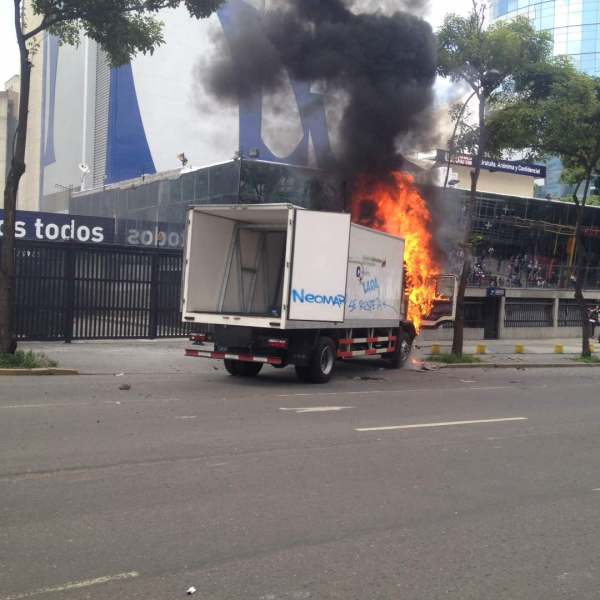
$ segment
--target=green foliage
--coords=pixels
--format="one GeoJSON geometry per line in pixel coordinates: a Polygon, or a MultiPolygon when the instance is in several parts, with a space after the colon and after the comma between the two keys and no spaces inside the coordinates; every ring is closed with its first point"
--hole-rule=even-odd
{"type": "Polygon", "coordinates": [[[539,68],[535,65],[522,80],[517,81],[516,92],[512,98],[506,99],[503,105],[491,117],[489,126],[493,136],[503,147],[524,151],[532,156],[559,156],[565,167],[563,181],[578,186],[597,170],[600,159],[600,80],[577,71],[565,58],[556,60],[539,68]]]}
{"type": "Polygon", "coordinates": [[[33,12],[42,17],[41,23],[38,27],[27,32],[28,39],[41,31],[48,30],[58,37],[62,44],[78,45],[83,34],[99,44],[107,54],[111,66],[117,66],[128,63],[137,53],[150,54],[164,42],[162,31],[163,24],[156,16],[159,10],[185,5],[192,17],[199,18],[208,17],[223,4],[225,0],[61,0],[32,0],[33,12]]]}
{"type": "Polygon", "coordinates": [[[595,195],[588,197],[587,204],[589,206],[600,206],[600,196],[596,195],[595,195]]]}
{"type": "MultiPolygon", "coordinates": [[[[484,6],[475,5],[469,16],[447,15],[438,33],[438,74],[455,82],[464,82],[470,87],[482,108],[476,126],[467,125],[472,118],[467,110],[457,128],[457,137],[453,144],[454,147],[470,153],[475,153],[481,143],[488,154],[499,155],[502,149],[487,131],[487,116],[499,101],[514,93],[515,79],[523,79],[525,73],[529,72],[534,64],[544,64],[550,60],[552,52],[551,36],[546,32],[537,32],[527,18],[519,17],[510,21],[500,21],[486,28],[484,6]],[[482,128],[485,135],[481,135],[482,128]]],[[[461,118],[461,113],[457,108],[453,108],[450,116],[455,120],[461,118]]]]}
{"type": "Polygon", "coordinates": [[[446,16],[444,23],[438,33],[438,74],[455,82],[464,81],[482,97],[487,98],[509,82],[520,72],[527,69],[530,64],[545,61],[552,55],[551,36],[546,32],[536,32],[527,18],[519,17],[511,21],[500,21],[484,29],[484,13],[473,11],[466,17],[451,14],[446,16]]]}
{"type": "Polygon", "coordinates": [[[600,358],[596,356],[592,355],[593,356],[585,357],[579,357],[572,359],[576,362],[579,362],[589,364],[600,364],[600,358]]]}
{"type": "Polygon", "coordinates": [[[26,352],[22,351],[18,351],[14,354],[0,354],[0,368],[11,369],[24,369],[47,368],[51,368],[56,367],[58,363],[55,361],[50,359],[43,354],[30,351],[26,352]]]}
{"type": "Polygon", "coordinates": [[[471,364],[482,363],[481,359],[471,355],[465,354],[460,355],[448,354],[439,354],[435,355],[432,355],[425,360],[432,362],[447,364],[471,364]]]}

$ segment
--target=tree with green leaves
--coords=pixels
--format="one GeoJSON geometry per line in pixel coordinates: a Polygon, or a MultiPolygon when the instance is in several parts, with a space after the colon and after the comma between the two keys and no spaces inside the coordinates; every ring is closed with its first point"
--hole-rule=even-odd
{"type": "MultiPolygon", "coordinates": [[[[464,325],[464,299],[472,264],[472,217],[475,204],[482,161],[491,147],[487,121],[497,96],[509,89],[513,78],[531,65],[549,60],[552,50],[549,33],[535,31],[528,19],[521,17],[511,21],[500,21],[487,27],[485,4],[473,0],[472,10],[468,16],[447,15],[438,33],[438,74],[442,77],[467,86],[476,106],[474,124],[466,128],[464,136],[449,143],[452,150],[459,148],[473,155],[470,192],[466,203],[464,235],[462,247],[464,257],[458,292],[452,354],[458,356],[463,355],[464,325]]],[[[461,118],[465,111],[458,111],[461,118]]]]}
{"type": "Polygon", "coordinates": [[[581,356],[590,357],[590,325],[587,305],[583,291],[587,253],[583,230],[583,220],[592,180],[600,172],[600,80],[577,71],[566,58],[557,58],[551,65],[536,66],[516,81],[514,91],[502,107],[495,112],[490,121],[490,128],[497,143],[503,147],[521,151],[535,157],[554,156],[560,157],[565,168],[563,180],[574,185],[572,200],[576,206],[576,223],[574,232],[576,253],[575,272],[576,279],[575,296],[581,310],[583,339],[581,356]]]}
{"type": "Polygon", "coordinates": [[[35,23],[29,26],[24,17],[26,0],[14,0],[14,24],[20,56],[20,91],[18,125],[14,143],[14,151],[4,190],[4,215],[3,238],[0,248],[0,353],[13,353],[16,348],[12,323],[12,310],[15,287],[15,229],[17,196],[20,181],[26,169],[25,160],[31,73],[39,35],[47,32],[58,37],[61,43],[76,45],[84,35],[97,42],[106,53],[109,63],[114,67],[128,63],[137,53],[151,53],[164,42],[162,31],[162,23],[156,16],[160,10],[184,5],[192,16],[199,19],[210,16],[225,0],[31,0],[31,9],[35,23]]]}

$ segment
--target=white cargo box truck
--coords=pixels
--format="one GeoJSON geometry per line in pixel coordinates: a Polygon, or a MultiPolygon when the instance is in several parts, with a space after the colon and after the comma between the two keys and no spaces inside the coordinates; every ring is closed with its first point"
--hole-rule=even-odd
{"type": "MultiPolygon", "coordinates": [[[[379,354],[397,369],[408,359],[416,333],[414,325],[405,319],[403,268],[404,240],[350,222],[350,215],[307,210],[286,204],[258,205],[212,205],[190,208],[187,219],[183,282],[182,309],[184,322],[205,325],[207,333],[191,336],[195,346],[185,352],[189,356],[224,360],[227,371],[233,375],[248,377],[257,375],[265,363],[280,368],[293,364],[300,379],[317,383],[329,381],[337,360],[379,354]]],[[[454,297],[447,296],[446,315],[438,318],[437,322],[453,318],[454,297]]]]}

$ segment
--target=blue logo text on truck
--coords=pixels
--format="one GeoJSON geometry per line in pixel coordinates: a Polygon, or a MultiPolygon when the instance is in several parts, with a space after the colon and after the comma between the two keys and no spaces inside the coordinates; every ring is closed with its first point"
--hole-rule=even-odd
{"type": "Polygon", "coordinates": [[[341,294],[335,295],[329,295],[309,293],[305,293],[304,288],[300,291],[294,289],[292,292],[292,302],[306,303],[311,304],[320,304],[329,305],[337,307],[342,307],[345,303],[345,296],[341,294]]]}

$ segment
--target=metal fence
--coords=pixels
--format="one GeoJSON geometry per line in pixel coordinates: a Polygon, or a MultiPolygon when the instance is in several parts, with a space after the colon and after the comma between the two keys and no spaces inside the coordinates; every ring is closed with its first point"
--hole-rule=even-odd
{"type": "Polygon", "coordinates": [[[180,305],[182,258],[181,251],[100,246],[66,243],[18,242],[16,250],[17,280],[15,304],[16,334],[20,339],[45,340],[124,339],[185,336],[190,328],[181,322],[180,305]]]}
{"type": "MultiPolygon", "coordinates": [[[[468,328],[483,329],[485,326],[485,298],[465,298],[464,307],[464,313],[465,327],[468,328]]],[[[454,322],[444,322],[441,327],[443,329],[454,329],[454,322]]]]}
{"type": "Polygon", "coordinates": [[[554,304],[553,300],[541,300],[507,299],[505,309],[505,327],[510,328],[541,327],[553,327],[553,316],[554,304]]]}

